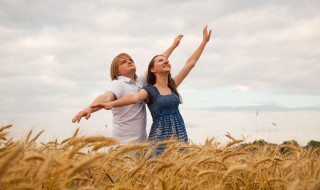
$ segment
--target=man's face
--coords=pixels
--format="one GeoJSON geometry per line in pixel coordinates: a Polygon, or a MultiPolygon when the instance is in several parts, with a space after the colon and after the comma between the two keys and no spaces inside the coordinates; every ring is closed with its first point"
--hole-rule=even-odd
{"type": "Polygon", "coordinates": [[[135,73],[136,69],[136,67],[133,60],[132,59],[127,57],[123,57],[123,59],[122,57],[120,63],[118,67],[119,67],[119,74],[122,76],[127,76],[128,74],[132,74],[132,72],[135,73]]]}

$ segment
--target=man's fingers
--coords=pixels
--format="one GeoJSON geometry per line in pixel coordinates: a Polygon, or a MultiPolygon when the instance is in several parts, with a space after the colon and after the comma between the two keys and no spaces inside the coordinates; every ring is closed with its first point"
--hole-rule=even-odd
{"type": "Polygon", "coordinates": [[[77,115],[73,117],[72,122],[75,123],[77,118],[77,115]]]}
{"type": "Polygon", "coordinates": [[[88,120],[90,118],[91,114],[92,113],[88,113],[85,118],[88,120]]]}
{"type": "Polygon", "coordinates": [[[73,123],[78,122],[79,118],[80,112],[75,116],[73,117],[72,121],[73,123]]]}
{"type": "Polygon", "coordinates": [[[79,123],[82,117],[85,116],[85,113],[81,111],[75,116],[74,117],[72,120],[73,123],[79,123]]]}

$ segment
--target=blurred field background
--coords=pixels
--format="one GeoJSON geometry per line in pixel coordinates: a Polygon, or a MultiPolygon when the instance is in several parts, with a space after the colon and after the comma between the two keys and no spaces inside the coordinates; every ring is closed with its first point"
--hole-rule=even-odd
{"type": "Polygon", "coordinates": [[[302,147],[295,141],[287,141],[279,145],[271,144],[261,140],[248,143],[243,139],[236,139],[229,134],[224,135],[230,140],[225,144],[221,144],[214,139],[208,139],[202,144],[183,144],[172,140],[164,141],[157,145],[166,144],[167,148],[161,156],[153,156],[154,145],[150,143],[140,144],[118,145],[114,139],[101,136],[80,136],[78,128],[72,136],[61,141],[37,142],[43,131],[37,134],[30,131],[23,140],[15,141],[11,138],[10,130],[14,127],[10,124],[0,127],[0,189],[308,189],[315,190],[320,189],[320,160],[319,141],[310,141],[307,146],[302,147]]]}

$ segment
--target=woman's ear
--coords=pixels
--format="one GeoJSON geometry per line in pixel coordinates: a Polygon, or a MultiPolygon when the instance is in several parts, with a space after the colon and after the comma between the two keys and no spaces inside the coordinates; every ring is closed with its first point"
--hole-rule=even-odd
{"type": "Polygon", "coordinates": [[[150,72],[155,73],[156,73],[156,71],[154,67],[150,69],[150,72]]]}

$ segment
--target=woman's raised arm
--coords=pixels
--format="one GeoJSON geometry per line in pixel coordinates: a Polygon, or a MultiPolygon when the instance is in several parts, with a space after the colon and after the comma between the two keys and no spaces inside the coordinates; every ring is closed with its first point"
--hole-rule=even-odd
{"type": "Polygon", "coordinates": [[[189,73],[195,65],[202,53],[207,43],[210,39],[211,34],[211,30],[208,31],[207,26],[205,26],[203,30],[203,39],[200,45],[197,49],[188,59],[183,67],[180,71],[174,78],[174,80],[176,84],[176,86],[179,86],[189,73]]]}

